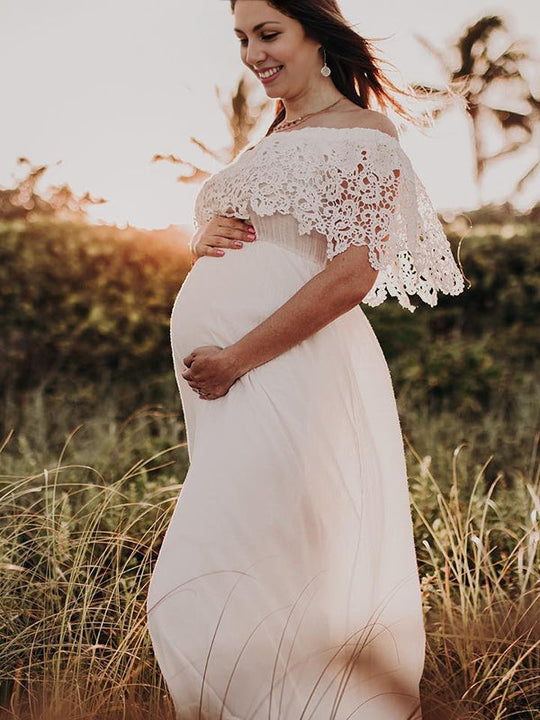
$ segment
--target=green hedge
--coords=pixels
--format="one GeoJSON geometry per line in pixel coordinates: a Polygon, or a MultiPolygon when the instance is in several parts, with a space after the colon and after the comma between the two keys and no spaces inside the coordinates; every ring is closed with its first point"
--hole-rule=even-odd
{"type": "Polygon", "coordinates": [[[160,372],[170,366],[168,325],[170,309],[189,267],[189,253],[184,245],[160,239],[158,235],[130,229],[122,231],[112,227],[65,223],[33,222],[0,225],[0,347],[3,360],[0,370],[0,383],[37,384],[49,374],[69,371],[97,377],[106,369],[123,373],[160,372]]]}
{"type": "MultiPolygon", "coordinates": [[[[498,226],[477,226],[462,243],[459,256],[466,279],[466,290],[459,296],[440,295],[438,304],[434,309],[413,298],[416,310],[413,315],[392,301],[366,311],[388,359],[396,386],[405,386],[422,401],[431,399],[435,410],[444,407],[477,413],[495,401],[499,406],[511,405],[515,389],[511,386],[520,380],[520,376],[537,372],[540,347],[540,329],[537,319],[540,313],[540,223],[505,226],[503,234],[498,226]]],[[[459,238],[449,229],[448,234],[455,256],[459,238]]]]}
{"type": "MultiPolygon", "coordinates": [[[[93,378],[109,373],[120,373],[123,379],[140,381],[170,369],[169,320],[172,304],[190,265],[186,243],[169,241],[154,233],[72,223],[43,221],[0,224],[0,383],[29,387],[65,373],[93,378]]],[[[540,334],[536,320],[540,311],[540,224],[521,223],[501,232],[501,226],[476,226],[463,243],[459,256],[471,286],[459,297],[439,295],[439,304],[433,309],[413,298],[418,310],[412,315],[392,299],[376,308],[364,307],[388,359],[394,381],[431,400],[478,411],[515,373],[532,371],[540,348],[540,334]]],[[[448,233],[455,253],[458,239],[449,228],[448,233]]]]}

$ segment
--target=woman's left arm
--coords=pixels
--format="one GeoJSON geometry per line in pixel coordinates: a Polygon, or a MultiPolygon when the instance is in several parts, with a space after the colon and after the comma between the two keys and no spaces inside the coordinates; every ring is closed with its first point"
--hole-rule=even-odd
{"type": "Polygon", "coordinates": [[[254,368],[267,362],[301,342],[361,302],[373,285],[378,273],[369,263],[367,246],[352,245],[332,259],[323,270],[306,283],[286,302],[265,320],[235,343],[222,349],[210,347],[206,352],[203,347],[197,359],[197,348],[183,360],[188,369],[181,374],[194,389],[198,388],[204,393],[216,397],[222,396],[237,379],[254,368]]]}
{"type": "Polygon", "coordinates": [[[324,269],[305,284],[285,303],[260,324],[235,343],[226,349],[229,355],[234,358],[240,375],[272,359],[293,347],[360,303],[370,290],[376,279],[378,273],[370,265],[368,259],[368,247],[353,245],[333,258],[324,269]]]}

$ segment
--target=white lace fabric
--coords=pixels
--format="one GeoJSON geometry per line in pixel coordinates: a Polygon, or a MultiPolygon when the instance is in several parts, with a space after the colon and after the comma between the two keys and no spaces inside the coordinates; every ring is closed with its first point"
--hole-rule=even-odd
{"type": "Polygon", "coordinates": [[[396,297],[401,305],[412,312],[416,309],[407,296],[416,295],[431,307],[437,305],[437,291],[456,296],[464,290],[463,277],[453,257],[448,239],[425,188],[397,139],[379,130],[371,128],[334,128],[310,126],[297,130],[272,134],[264,138],[251,150],[245,150],[231,163],[207,179],[201,187],[195,202],[194,225],[196,230],[216,215],[248,219],[252,213],[263,216],[279,213],[293,216],[297,220],[299,234],[320,233],[326,237],[328,261],[352,245],[368,246],[370,263],[378,272],[377,280],[362,302],[376,307],[390,295],[396,297]]]}

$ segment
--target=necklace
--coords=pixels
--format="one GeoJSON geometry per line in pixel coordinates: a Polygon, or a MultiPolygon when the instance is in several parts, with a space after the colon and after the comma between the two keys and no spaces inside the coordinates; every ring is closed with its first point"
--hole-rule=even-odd
{"type": "Polygon", "coordinates": [[[297,124],[302,121],[312,116],[334,107],[339,102],[344,98],[340,97],[339,99],[330,105],[322,109],[299,117],[293,120],[289,121],[282,121],[274,128],[272,132],[279,132],[297,124]]]}

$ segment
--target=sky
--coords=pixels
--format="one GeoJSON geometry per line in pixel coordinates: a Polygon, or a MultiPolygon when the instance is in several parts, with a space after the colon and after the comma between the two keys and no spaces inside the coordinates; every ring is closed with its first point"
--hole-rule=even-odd
{"type": "MultiPolygon", "coordinates": [[[[108,202],[89,209],[92,220],[153,229],[181,224],[191,227],[194,201],[199,185],[177,182],[180,166],[151,160],[155,153],[173,154],[215,173],[220,167],[189,140],[191,135],[218,151],[231,143],[216,87],[226,99],[246,69],[240,59],[240,46],[233,31],[234,19],[227,0],[0,0],[0,59],[3,70],[3,109],[0,115],[0,185],[11,186],[15,178],[24,175],[24,168],[17,168],[17,158],[24,156],[35,165],[50,165],[42,186],[67,182],[76,193],[106,198],[108,202]]],[[[503,16],[514,38],[526,40],[538,62],[529,69],[540,98],[540,2],[533,0],[486,2],[482,0],[379,0],[373,3],[343,0],[339,4],[347,20],[354,23],[359,34],[374,40],[379,55],[399,69],[398,85],[419,81],[441,87],[446,77],[430,54],[414,39],[417,33],[441,50],[449,47],[468,25],[489,13],[503,16]]],[[[407,130],[400,140],[438,210],[468,210],[478,205],[478,193],[474,182],[470,124],[464,112],[456,109],[427,131],[407,130]]],[[[484,201],[502,202],[516,179],[540,157],[540,133],[532,146],[515,158],[500,163],[489,172],[483,189],[484,201]]],[[[540,176],[517,203],[523,210],[540,200],[540,176]]],[[[258,141],[272,121],[274,106],[270,104],[266,120],[252,142],[258,141]]],[[[266,98],[264,87],[253,75],[254,101],[266,98]]]]}

